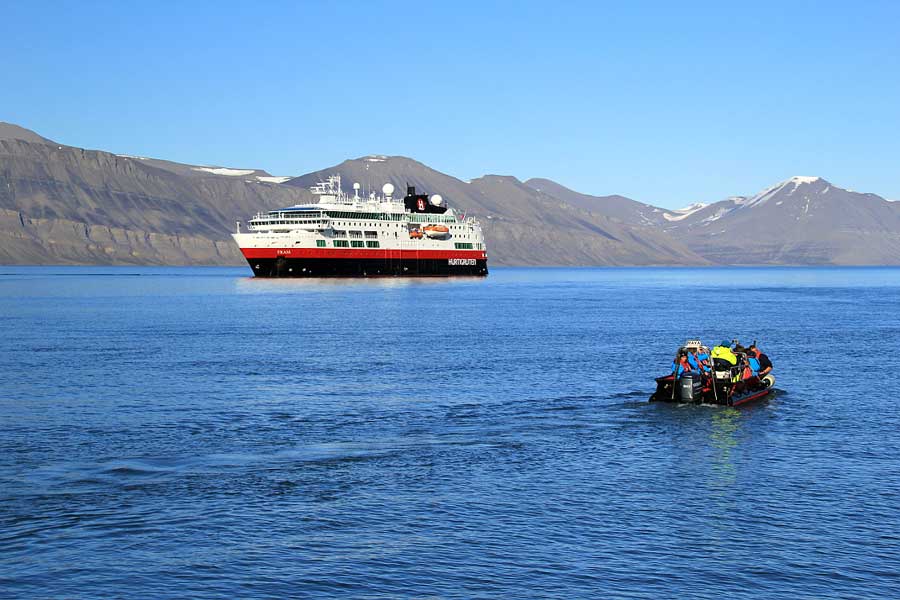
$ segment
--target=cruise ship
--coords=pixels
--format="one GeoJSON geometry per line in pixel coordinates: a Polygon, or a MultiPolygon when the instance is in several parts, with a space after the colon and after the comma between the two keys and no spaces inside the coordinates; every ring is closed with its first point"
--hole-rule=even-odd
{"type": "Polygon", "coordinates": [[[340,175],[332,175],[310,189],[319,201],[256,214],[247,224],[248,232],[242,232],[240,221],[233,237],[257,277],[484,276],[488,274],[486,249],[481,227],[477,220],[448,207],[440,195],[417,194],[414,186],[408,186],[406,195],[401,199],[394,198],[394,186],[388,183],[383,186],[381,196],[371,192],[367,197],[360,196],[360,184],[353,183],[353,196],[343,193],[340,175]]]}

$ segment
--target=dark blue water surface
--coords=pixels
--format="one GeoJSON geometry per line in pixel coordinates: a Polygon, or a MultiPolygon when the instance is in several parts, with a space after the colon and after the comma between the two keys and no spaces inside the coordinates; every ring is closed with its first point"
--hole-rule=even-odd
{"type": "Polygon", "coordinates": [[[274,597],[433,598],[621,597],[626,598],[895,598],[900,596],[900,419],[897,386],[900,343],[900,269],[496,269],[484,280],[269,281],[249,279],[247,269],[0,268],[0,597],[262,598],[274,597]],[[758,340],[775,364],[779,393],[770,400],[744,409],[648,404],[647,398],[678,344],[689,338],[758,340]]]}

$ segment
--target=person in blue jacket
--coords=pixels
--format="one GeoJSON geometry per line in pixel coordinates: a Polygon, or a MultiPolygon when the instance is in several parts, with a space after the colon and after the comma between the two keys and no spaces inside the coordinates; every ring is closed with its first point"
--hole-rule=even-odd
{"type": "Polygon", "coordinates": [[[749,353],[748,358],[749,367],[753,376],[758,376],[760,369],[760,361],[753,355],[749,353]]]}
{"type": "Polygon", "coordinates": [[[773,366],[768,356],[760,351],[758,347],[754,344],[750,346],[749,353],[752,356],[758,361],[758,376],[763,377],[772,371],[773,366]]]}
{"type": "Polygon", "coordinates": [[[688,357],[689,356],[686,351],[682,350],[675,359],[672,364],[672,370],[677,380],[685,371],[691,371],[693,368],[688,357]]]}
{"type": "Polygon", "coordinates": [[[693,370],[698,371],[710,371],[709,360],[709,356],[707,353],[700,351],[695,351],[691,350],[688,354],[688,361],[693,370]]]}

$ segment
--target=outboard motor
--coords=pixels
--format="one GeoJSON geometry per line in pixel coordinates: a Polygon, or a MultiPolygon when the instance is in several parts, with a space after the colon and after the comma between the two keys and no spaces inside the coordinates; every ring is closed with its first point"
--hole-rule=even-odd
{"type": "Polygon", "coordinates": [[[680,402],[685,403],[699,403],[701,400],[703,384],[699,373],[684,373],[681,377],[679,381],[678,393],[680,402]]]}
{"type": "Polygon", "coordinates": [[[765,385],[766,388],[772,388],[775,383],[775,376],[770,373],[761,378],[761,382],[765,385]]]}

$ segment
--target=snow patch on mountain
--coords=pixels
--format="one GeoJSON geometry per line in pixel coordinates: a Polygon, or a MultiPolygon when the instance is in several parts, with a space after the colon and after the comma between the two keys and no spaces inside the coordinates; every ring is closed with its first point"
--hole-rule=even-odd
{"type": "Polygon", "coordinates": [[[748,208],[765,204],[770,199],[783,191],[790,195],[794,193],[801,185],[811,184],[820,181],[821,177],[799,176],[795,176],[778,183],[766,189],[749,199],[743,206],[748,208]]]}
{"type": "Polygon", "coordinates": [[[663,214],[664,219],[671,222],[680,221],[699,211],[708,206],[708,204],[700,203],[695,203],[683,208],[675,210],[670,213],[667,212],[663,214]]]}
{"type": "Polygon", "coordinates": [[[256,179],[261,182],[271,183],[275,183],[280,184],[293,178],[289,176],[257,176],[256,179]]]}
{"type": "Polygon", "coordinates": [[[254,169],[247,170],[223,168],[197,167],[193,167],[192,170],[213,173],[211,174],[230,176],[243,176],[248,175],[254,172],[254,169]]]}

